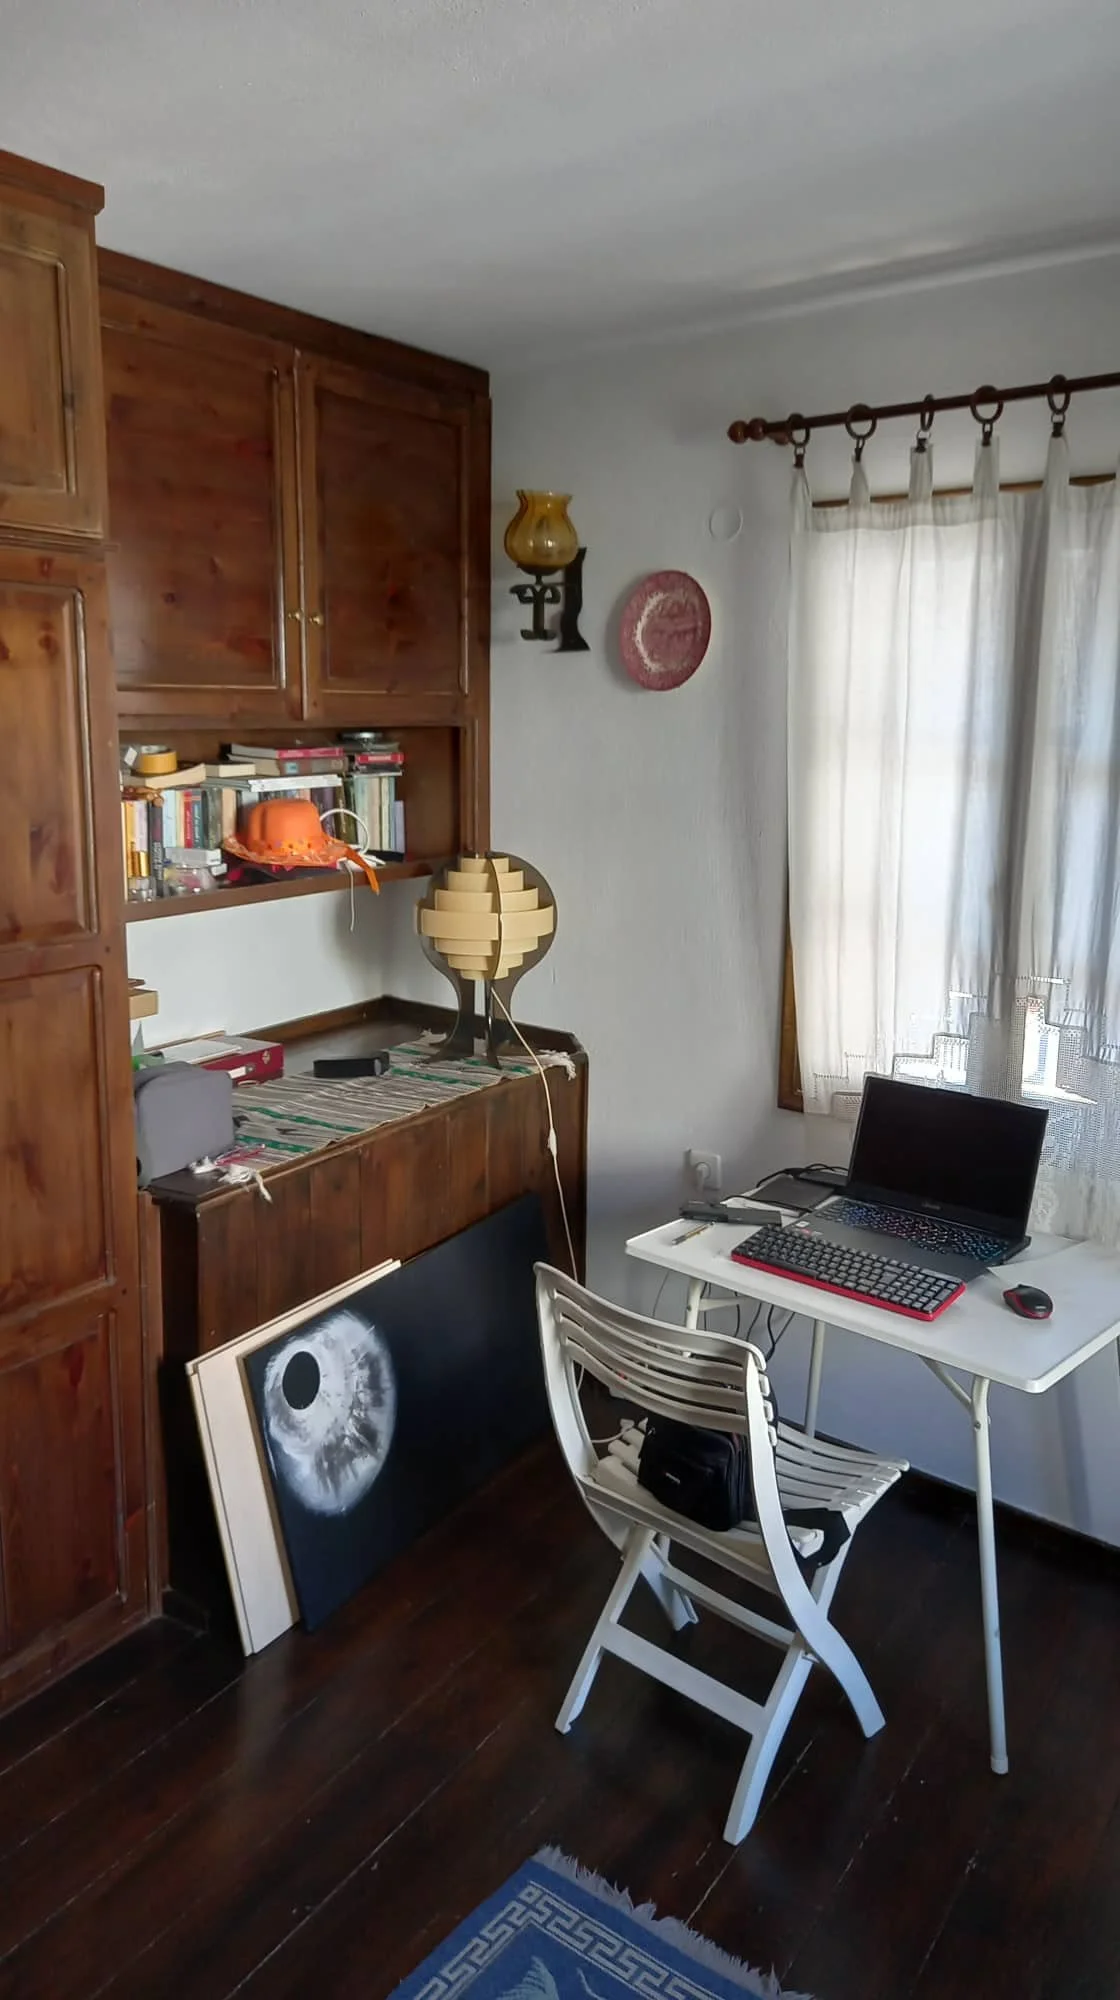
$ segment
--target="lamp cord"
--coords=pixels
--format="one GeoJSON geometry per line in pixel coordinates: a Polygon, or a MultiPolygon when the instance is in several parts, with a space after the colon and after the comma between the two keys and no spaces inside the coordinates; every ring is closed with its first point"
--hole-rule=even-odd
{"type": "MultiPolygon", "coordinates": [[[[511,1029],[530,1057],[537,1069],[543,1087],[548,1117],[547,1149],[551,1157],[570,1263],[572,1277],[578,1284],[579,1275],[558,1162],[558,1144],[550,1092],[544,1066],[518,1026],[497,990],[495,980],[490,981],[491,1002],[497,1004],[511,1029]]],[[[495,971],[500,968],[504,949],[504,918],[500,881],[492,860],[488,857],[494,893],[498,930],[495,971]]]]}
{"type": "MultiPolygon", "coordinates": [[[[491,996],[500,1009],[507,1023],[532,1060],[539,1074],[545,1097],[548,1119],[547,1149],[551,1158],[565,1234],[572,1276],[579,1283],[579,1275],[558,1161],[558,1144],[551,1098],[545,1068],[513,1018],[501,997],[492,985],[491,996]]],[[[501,917],[499,909],[499,959],[501,939],[501,917]]]]}

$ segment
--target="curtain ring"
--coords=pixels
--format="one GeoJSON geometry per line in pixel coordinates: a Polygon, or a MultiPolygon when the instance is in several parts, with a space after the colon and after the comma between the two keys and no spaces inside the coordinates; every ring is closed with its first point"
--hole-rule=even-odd
{"type": "Polygon", "coordinates": [[[795,412],[790,414],[785,426],[787,437],[794,450],[794,467],[799,470],[804,468],[806,447],[810,436],[810,430],[800,413],[795,412]]]}
{"type": "Polygon", "coordinates": [[[850,409],[845,420],[845,429],[854,442],[854,460],[856,464],[861,463],[865,444],[877,431],[878,421],[867,405],[857,404],[850,409]],[[866,427],[862,432],[855,427],[860,422],[865,423],[866,427]]]}
{"type": "Polygon", "coordinates": [[[927,395],[923,401],[919,415],[919,426],[915,442],[915,450],[922,454],[927,451],[936,412],[935,402],[932,395],[927,395]]]}
{"type": "Polygon", "coordinates": [[[1047,402],[1050,410],[1052,422],[1051,434],[1053,438],[1060,438],[1064,435],[1066,415],[1070,406],[1071,394],[1063,375],[1057,374],[1052,377],[1047,390],[1047,402]]]}
{"type": "Polygon", "coordinates": [[[990,385],[982,385],[975,393],[969,404],[970,411],[974,419],[981,427],[982,445],[986,447],[991,445],[995,426],[1003,413],[1005,405],[995,388],[990,385]],[[981,406],[986,404],[993,406],[993,413],[987,417],[982,414],[981,406]]]}

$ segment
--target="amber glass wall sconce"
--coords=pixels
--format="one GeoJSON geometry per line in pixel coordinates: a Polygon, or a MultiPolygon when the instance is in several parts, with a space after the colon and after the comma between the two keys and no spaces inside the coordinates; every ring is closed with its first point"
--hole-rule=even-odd
{"type": "Polygon", "coordinates": [[[579,545],[577,533],[566,511],[571,495],[548,492],[529,492],[518,489],[518,510],[505,532],[504,547],[512,562],[534,579],[531,583],[512,586],[512,593],[522,605],[532,606],[532,623],[520,633],[525,640],[542,641],[555,636],[545,625],[545,608],[560,607],[558,653],[589,650],[578,629],[578,619],[582,604],[582,571],[585,549],[579,545]]]}

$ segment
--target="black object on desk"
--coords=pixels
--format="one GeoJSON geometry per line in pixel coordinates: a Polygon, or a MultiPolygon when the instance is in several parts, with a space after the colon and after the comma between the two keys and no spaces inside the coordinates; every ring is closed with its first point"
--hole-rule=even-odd
{"type": "Polygon", "coordinates": [[[1050,1318],[1053,1308],[1053,1302],[1049,1295],[1042,1289],[1028,1285],[1019,1285],[1003,1291],[1004,1302],[1020,1317],[1037,1320],[1050,1318]]]}
{"type": "Polygon", "coordinates": [[[791,1173],[781,1172],[764,1179],[753,1192],[758,1198],[773,1202],[781,1209],[801,1211],[809,1211],[821,1205],[835,1190],[818,1184],[812,1185],[791,1173]]]}
{"type": "Polygon", "coordinates": [[[312,1074],[318,1078],[329,1079],[377,1077],[388,1073],[392,1064],[388,1052],[380,1051],[364,1056],[329,1058],[318,1058],[312,1063],[312,1074]]]}
{"type": "Polygon", "coordinates": [[[696,1199],[683,1202],[680,1209],[681,1219],[702,1223],[731,1223],[762,1226],[766,1224],[777,1224],[781,1222],[780,1212],[761,1208],[754,1210],[739,1203],[732,1205],[715,1201],[696,1199]]]}

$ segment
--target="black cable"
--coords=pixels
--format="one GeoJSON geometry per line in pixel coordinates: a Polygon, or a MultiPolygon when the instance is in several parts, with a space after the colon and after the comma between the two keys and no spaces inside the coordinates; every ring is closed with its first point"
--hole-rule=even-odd
{"type": "Polygon", "coordinates": [[[748,1342],[752,1339],[762,1311],[762,1302],[757,1302],[745,1337],[748,1342]]]}
{"type": "Polygon", "coordinates": [[[787,1166],[771,1171],[756,1181],[754,1190],[761,1191],[771,1182],[785,1176],[801,1181],[806,1175],[818,1171],[837,1172],[842,1171],[829,1163],[821,1162],[812,1162],[798,1166],[787,1166]]]}
{"type": "Polygon", "coordinates": [[[773,1315],[779,1308],[771,1304],[767,1311],[766,1331],[770,1341],[770,1346],[766,1358],[768,1364],[773,1357],[777,1346],[788,1330],[795,1316],[794,1310],[787,1311],[784,1323],[775,1333],[773,1325],[773,1315]]]}

